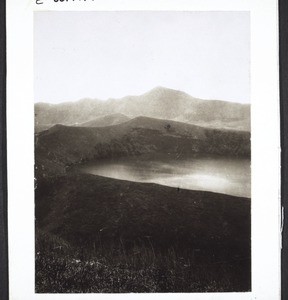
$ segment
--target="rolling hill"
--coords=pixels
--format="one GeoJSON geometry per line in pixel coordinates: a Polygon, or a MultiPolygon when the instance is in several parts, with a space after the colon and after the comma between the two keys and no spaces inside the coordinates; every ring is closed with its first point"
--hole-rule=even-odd
{"type": "MultiPolygon", "coordinates": [[[[92,246],[94,241],[99,239],[98,235],[92,233],[100,231],[102,242],[108,245],[119,242],[120,237],[127,243],[127,247],[132,246],[136,236],[144,242],[147,236],[152,237],[155,247],[169,248],[176,242],[188,248],[194,247],[203,248],[209,251],[208,245],[217,246],[222,249],[228,240],[234,246],[234,253],[230,253],[232,256],[237,253],[245,252],[249,253],[249,243],[250,221],[248,217],[250,213],[250,199],[199,191],[182,190],[149,183],[138,183],[85,174],[77,174],[72,172],[66,176],[62,176],[46,181],[36,192],[37,199],[42,199],[37,203],[36,212],[37,225],[43,230],[57,235],[75,245],[92,246]]],[[[224,256],[224,253],[217,253],[224,256]]]]}
{"type": "Polygon", "coordinates": [[[41,173],[48,175],[49,170],[61,168],[80,163],[96,159],[135,155],[154,152],[161,153],[172,153],[185,155],[190,155],[197,154],[201,155],[208,154],[213,154],[250,157],[250,133],[242,131],[221,130],[206,128],[184,123],[143,117],[137,117],[127,122],[113,126],[101,127],[77,127],[60,125],[56,125],[51,128],[36,135],[36,146],[35,150],[36,158],[36,166],[41,173]]]}
{"type": "Polygon", "coordinates": [[[138,183],[72,172],[67,175],[41,179],[35,192],[36,202],[35,210],[36,224],[36,291],[43,293],[92,292],[96,293],[143,292],[230,292],[251,290],[250,233],[250,199],[199,191],[181,190],[155,184],[138,183]]]}
{"type": "Polygon", "coordinates": [[[82,127],[104,127],[108,126],[117,125],[126,122],[130,120],[130,118],[124,115],[119,113],[114,113],[116,114],[107,115],[98,117],[90,121],[79,124],[77,124],[77,126],[82,127]]]}

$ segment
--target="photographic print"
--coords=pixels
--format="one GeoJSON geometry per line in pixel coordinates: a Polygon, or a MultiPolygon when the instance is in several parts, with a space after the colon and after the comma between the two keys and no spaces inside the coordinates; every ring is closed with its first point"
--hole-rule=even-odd
{"type": "Polygon", "coordinates": [[[250,13],[242,11],[195,12],[189,11],[75,11],[34,12],[34,71],[35,175],[35,293],[170,293],[251,292],[251,168],[250,67],[250,13]]]}

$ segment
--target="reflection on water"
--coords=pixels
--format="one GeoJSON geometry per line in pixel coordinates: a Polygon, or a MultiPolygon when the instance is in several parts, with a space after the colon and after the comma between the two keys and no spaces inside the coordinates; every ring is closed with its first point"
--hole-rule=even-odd
{"type": "Polygon", "coordinates": [[[250,160],[241,158],[205,157],[178,159],[167,156],[163,157],[152,156],[140,156],[136,157],[123,158],[115,160],[103,160],[88,164],[81,167],[83,172],[112,178],[140,182],[155,183],[168,186],[194,190],[202,190],[228,194],[238,196],[251,197],[251,179],[250,160]]]}

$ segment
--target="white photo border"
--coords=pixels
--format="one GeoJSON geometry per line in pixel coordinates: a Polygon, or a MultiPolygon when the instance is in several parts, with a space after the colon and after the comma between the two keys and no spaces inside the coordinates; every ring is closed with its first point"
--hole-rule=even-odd
{"type": "Polygon", "coordinates": [[[278,57],[278,8],[276,0],[172,0],[161,0],[157,1],[147,0],[110,0],[102,1],[98,0],[53,2],[53,0],[42,0],[40,5],[38,0],[8,0],[6,4],[7,8],[7,165],[8,185],[8,231],[9,253],[9,297],[14,300],[55,299],[163,299],[228,299],[280,299],[280,254],[281,242],[280,185],[280,131],[278,57]],[[119,11],[123,10],[188,11],[249,11],[251,19],[251,72],[252,180],[252,292],[242,293],[227,293],[119,294],[35,294],[34,217],[34,108],[33,85],[33,13],[40,10],[45,11],[119,11]]]}

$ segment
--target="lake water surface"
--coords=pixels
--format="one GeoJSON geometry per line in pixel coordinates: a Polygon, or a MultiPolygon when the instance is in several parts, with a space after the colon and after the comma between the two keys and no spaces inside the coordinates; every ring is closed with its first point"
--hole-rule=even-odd
{"type": "Polygon", "coordinates": [[[168,156],[145,155],[143,156],[129,157],[121,158],[116,160],[110,159],[101,160],[81,166],[81,171],[87,173],[111,178],[138,182],[155,183],[167,186],[185,189],[209,191],[251,198],[251,180],[250,159],[239,158],[207,157],[195,157],[178,159],[168,156]]]}

